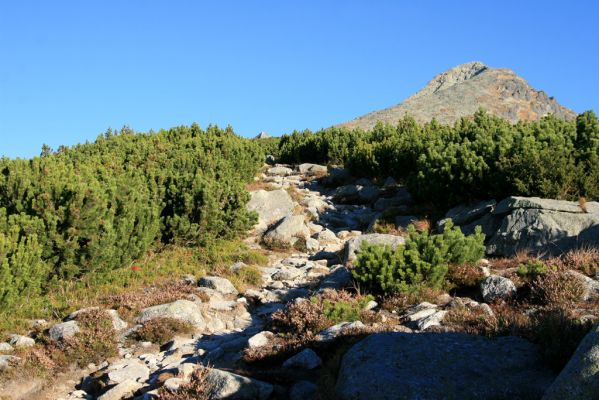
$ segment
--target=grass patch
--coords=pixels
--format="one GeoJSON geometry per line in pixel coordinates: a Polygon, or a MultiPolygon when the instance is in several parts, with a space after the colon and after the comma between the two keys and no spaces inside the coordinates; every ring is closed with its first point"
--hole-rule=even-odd
{"type": "MultiPolygon", "coordinates": [[[[75,310],[96,305],[118,305],[115,300],[124,301],[121,311],[125,308],[136,310],[156,301],[183,298],[186,293],[178,294],[155,294],[153,298],[144,302],[141,298],[149,293],[166,290],[170,293],[183,288],[172,282],[177,279],[189,274],[200,277],[208,273],[220,272],[224,275],[230,274],[227,266],[240,261],[250,265],[266,264],[269,260],[262,252],[250,249],[239,240],[218,240],[205,247],[187,247],[171,245],[163,247],[156,251],[150,251],[142,258],[124,267],[101,273],[90,273],[76,280],[65,280],[52,282],[46,295],[35,297],[23,298],[9,310],[0,310],[0,334],[19,332],[24,333],[30,329],[31,320],[35,319],[60,320],[75,310]]],[[[122,315],[127,318],[127,311],[122,315]]]]}

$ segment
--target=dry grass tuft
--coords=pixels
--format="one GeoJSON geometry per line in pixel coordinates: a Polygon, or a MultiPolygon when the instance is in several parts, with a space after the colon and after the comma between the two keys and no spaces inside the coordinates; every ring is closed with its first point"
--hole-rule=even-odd
{"type": "Polygon", "coordinates": [[[176,392],[170,392],[163,387],[159,389],[158,396],[159,400],[213,400],[215,392],[215,387],[208,379],[209,368],[197,368],[194,372],[189,383],[186,383],[180,386],[176,392]]]}
{"type": "Polygon", "coordinates": [[[595,247],[583,247],[578,249],[569,251],[561,256],[560,259],[564,269],[571,269],[576,270],[591,276],[596,274],[599,269],[599,248],[595,247]]]}
{"type": "Polygon", "coordinates": [[[189,334],[193,333],[194,329],[192,324],[172,318],[156,318],[148,321],[130,337],[135,340],[142,341],[147,341],[161,345],[166,343],[171,340],[177,335],[184,334],[189,334]]]}

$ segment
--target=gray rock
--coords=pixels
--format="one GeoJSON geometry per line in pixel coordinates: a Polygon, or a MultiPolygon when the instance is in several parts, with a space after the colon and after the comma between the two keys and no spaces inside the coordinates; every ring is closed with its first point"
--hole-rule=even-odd
{"type": "Polygon", "coordinates": [[[359,200],[359,193],[363,187],[359,185],[345,185],[337,188],[334,194],[334,199],[339,203],[357,203],[359,200]]]}
{"type": "Polygon", "coordinates": [[[315,235],[315,237],[318,241],[319,243],[324,244],[335,244],[339,243],[339,240],[335,234],[335,233],[328,229],[325,229],[315,235]]]}
{"type": "Polygon", "coordinates": [[[212,289],[224,295],[231,294],[237,294],[238,292],[234,285],[227,279],[225,278],[213,276],[207,276],[201,278],[198,282],[199,287],[204,287],[212,289]]]}
{"type": "Polygon", "coordinates": [[[583,299],[587,301],[591,300],[599,296],[599,282],[575,270],[570,270],[566,273],[576,278],[583,284],[584,290],[583,299]]]}
{"type": "Polygon", "coordinates": [[[295,368],[307,370],[311,370],[320,367],[322,364],[322,359],[311,349],[307,348],[295,355],[290,358],[283,363],[283,368],[295,368]]]}
{"type": "Polygon", "coordinates": [[[452,220],[456,225],[463,225],[471,222],[475,220],[479,219],[485,215],[491,213],[494,209],[496,205],[496,200],[489,200],[480,202],[474,205],[466,206],[462,205],[455,207],[451,209],[446,213],[445,217],[452,220]]]}
{"type": "Polygon", "coordinates": [[[371,203],[373,202],[379,197],[380,193],[380,189],[379,189],[375,186],[365,186],[359,191],[358,196],[358,200],[359,198],[360,203],[371,203]]]}
{"type": "Polygon", "coordinates": [[[316,399],[316,397],[318,390],[318,386],[312,382],[306,381],[300,381],[292,386],[289,393],[289,400],[312,400],[316,399]]]}
{"type": "Polygon", "coordinates": [[[251,198],[245,207],[250,211],[254,211],[258,213],[258,223],[255,228],[257,231],[262,232],[266,230],[272,224],[277,222],[282,218],[292,213],[294,208],[294,204],[289,194],[286,190],[281,189],[270,191],[260,190],[251,192],[251,198]]]}
{"type": "Polygon", "coordinates": [[[599,203],[589,201],[586,205],[587,213],[583,212],[578,203],[558,200],[534,198],[510,197],[501,201],[496,207],[492,214],[502,219],[494,235],[488,239],[487,250],[488,254],[500,256],[514,256],[518,251],[525,250],[531,253],[547,255],[558,254],[584,245],[593,246],[599,245],[599,203]]]}
{"type": "Polygon", "coordinates": [[[194,326],[199,329],[203,329],[206,325],[200,308],[196,303],[186,300],[177,300],[175,302],[149,307],[141,311],[137,319],[137,323],[143,323],[152,319],[159,318],[172,318],[191,323],[194,326]]]}
{"type": "Polygon", "coordinates": [[[506,299],[512,296],[516,293],[516,288],[513,282],[509,279],[501,276],[495,275],[491,275],[483,280],[480,285],[482,296],[486,303],[491,303],[499,299],[506,299]]]}
{"type": "Polygon", "coordinates": [[[145,382],[149,377],[150,370],[145,364],[145,363],[137,359],[127,359],[118,361],[110,366],[107,375],[108,383],[118,384],[130,380],[136,382],[145,382]]]}
{"type": "Polygon", "coordinates": [[[248,339],[248,344],[249,348],[257,348],[262,347],[266,345],[271,341],[274,336],[273,332],[267,331],[263,331],[256,334],[248,339]]]}
{"type": "Polygon", "coordinates": [[[299,165],[298,166],[298,171],[302,174],[309,176],[319,175],[323,174],[322,175],[326,174],[328,170],[326,166],[315,164],[308,163],[304,163],[299,165]]]}
{"type": "Polygon", "coordinates": [[[129,379],[119,383],[111,388],[102,395],[98,397],[98,400],[119,400],[132,397],[135,392],[141,388],[143,384],[134,380],[129,379]]]}
{"type": "Polygon", "coordinates": [[[9,344],[16,348],[24,348],[31,347],[35,345],[35,340],[32,338],[25,336],[16,334],[12,334],[11,336],[10,334],[9,344]]]}
{"type": "Polygon", "coordinates": [[[356,321],[352,322],[342,322],[328,328],[319,333],[318,339],[322,341],[329,341],[334,339],[341,335],[342,335],[351,330],[364,328],[366,326],[360,321],[356,321]]]}
{"type": "Polygon", "coordinates": [[[397,208],[409,206],[413,203],[413,198],[405,186],[400,186],[392,197],[382,197],[377,200],[374,205],[374,209],[377,211],[384,211],[390,208],[397,208]]]}
{"type": "Polygon", "coordinates": [[[272,279],[278,281],[290,281],[295,279],[302,275],[303,273],[300,269],[294,268],[282,268],[274,274],[272,275],[272,279]]]}
{"type": "Polygon", "coordinates": [[[343,265],[338,265],[333,267],[328,275],[324,277],[319,286],[319,290],[328,289],[342,289],[346,287],[350,284],[352,280],[352,276],[350,271],[343,265]]]}
{"type": "Polygon", "coordinates": [[[0,355],[0,371],[4,371],[9,369],[11,367],[12,363],[18,362],[21,358],[10,355],[0,355]]]}
{"type": "Polygon", "coordinates": [[[13,345],[12,347],[9,343],[4,342],[0,342],[0,352],[10,352],[14,351],[13,345]]]}
{"type": "Polygon", "coordinates": [[[326,185],[333,186],[347,183],[351,178],[351,174],[349,170],[344,168],[334,167],[329,170],[329,175],[325,178],[324,182],[326,185]]]}
{"type": "Polygon", "coordinates": [[[431,399],[539,399],[554,377],[552,371],[545,367],[540,354],[536,346],[522,339],[514,337],[504,337],[493,339],[459,333],[378,333],[370,336],[353,346],[343,357],[336,385],[336,393],[341,400],[352,400],[431,399]]]}
{"type": "Polygon", "coordinates": [[[420,330],[424,330],[432,326],[439,326],[445,316],[446,311],[439,310],[438,306],[434,304],[426,302],[423,302],[407,309],[403,316],[409,326],[420,330]]]}
{"type": "Polygon", "coordinates": [[[294,172],[291,168],[280,166],[277,166],[270,168],[267,170],[267,174],[273,176],[286,176],[290,175],[294,172]]]}
{"type": "Polygon", "coordinates": [[[48,333],[51,339],[57,341],[67,339],[72,337],[76,334],[80,332],[80,329],[76,321],[72,320],[61,323],[55,325],[49,329],[48,333]]]}
{"type": "Polygon", "coordinates": [[[372,245],[384,245],[389,246],[393,249],[405,243],[404,237],[386,234],[366,234],[349,239],[345,244],[344,255],[344,263],[353,262],[357,257],[357,255],[360,251],[362,244],[365,242],[372,245]]]}
{"type": "Polygon", "coordinates": [[[599,325],[595,325],[592,329],[581,342],[570,360],[544,395],[543,400],[589,399],[599,399],[599,325]]]}
{"type": "Polygon", "coordinates": [[[267,400],[273,392],[273,387],[271,384],[217,369],[210,369],[206,378],[208,384],[214,388],[214,393],[212,398],[216,400],[224,399],[231,400],[267,400]]]}
{"type": "Polygon", "coordinates": [[[304,216],[300,215],[291,215],[284,218],[276,225],[265,234],[264,239],[265,243],[273,243],[291,246],[300,238],[307,239],[310,235],[310,231],[306,225],[304,216]]]}

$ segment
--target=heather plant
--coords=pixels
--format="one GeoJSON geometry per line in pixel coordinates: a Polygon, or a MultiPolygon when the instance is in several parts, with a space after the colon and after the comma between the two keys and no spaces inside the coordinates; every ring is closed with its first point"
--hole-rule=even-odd
{"type": "Polygon", "coordinates": [[[364,243],[355,266],[352,270],[352,274],[357,283],[373,291],[385,293],[418,291],[424,287],[439,288],[443,285],[449,264],[474,263],[481,259],[484,254],[484,236],[478,226],[473,235],[466,236],[449,221],[442,234],[432,234],[427,231],[417,232],[413,225],[408,227],[408,235],[404,245],[400,245],[394,250],[386,246],[371,245],[364,243]]]}

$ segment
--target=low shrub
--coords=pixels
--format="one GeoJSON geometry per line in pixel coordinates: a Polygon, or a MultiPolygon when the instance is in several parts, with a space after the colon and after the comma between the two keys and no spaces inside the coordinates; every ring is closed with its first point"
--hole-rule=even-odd
{"type": "Polygon", "coordinates": [[[571,269],[579,271],[587,275],[592,276],[596,274],[599,270],[599,248],[593,247],[585,247],[573,250],[567,252],[560,257],[560,260],[565,268],[566,269],[571,269]]]}
{"type": "Polygon", "coordinates": [[[518,276],[526,280],[534,280],[539,277],[548,273],[550,269],[547,265],[540,260],[536,259],[530,260],[524,264],[519,264],[517,272],[518,276]]]}
{"type": "Polygon", "coordinates": [[[321,298],[312,298],[311,302],[321,302],[324,316],[335,324],[342,322],[351,322],[361,320],[363,315],[363,311],[367,304],[375,298],[371,295],[355,297],[344,291],[337,292],[333,291],[326,291],[321,298]]]}
{"type": "Polygon", "coordinates": [[[482,269],[474,265],[465,263],[463,264],[450,264],[448,268],[447,279],[450,286],[461,288],[472,288],[479,285],[485,277],[482,269]]]}
{"type": "Polygon", "coordinates": [[[570,307],[583,300],[585,290],[584,285],[579,278],[566,272],[555,272],[547,273],[538,277],[532,284],[531,293],[533,299],[543,305],[551,307],[560,307],[565,308],[570,307]]]}
{"type": "Polygon", "coordinates": [[[305,300],[290,303],[282,310],[277,311],[271,315],[271,323],[275,330],[285,333],[289,333],[298,336],[309,338],[314,336],[324,329],[332,325],[323,313],[321,305],[316,302],[305,300]]]}
{"type": "MultiPolygon", "coordinates": [[[[91,363],[99,363],[118,354],[117,340],[116,333],[113,327],[111,318],[105,311],[99,310],[91,310],[79,314],[77,317],[77,322],[81,330],[72,337],[59,342],[55,343],[57,350],[61,351],[68,362],[73,362],[82,367],[86,366],[91,363]]],[[[60,356],[54,352],[54,357],[60,357],[60,356]]]]}
{"type": "Polygon", "coordinates": [[[448,266],[452,263],[457,264],[474,263],[481,259],[484,254],[484,237],[479,226],[473,235],[465,236],[459,228],[454,228],[450,220],[446,225],[442,234],[431,234],[426,231],[418,232],[412,224],[408,228],[408,236],[404,244],[393,250],[388,247],[363,243],[362,250],[352,271],[354,279],[368,290],[385,293],[419,291],[424,287],[441,288],[448,270],[448,266]]]}
{"type": "Polygon", "coordinates": [[[131,337],[135,340],[140,341],[147,341],[161,345],[166,343],[173,339],[176,335],[191,334],[194,330],[193,325],[187,322],[172,318],[154,318],[144,323],[142,327],[137,330],[131,337]]]}

